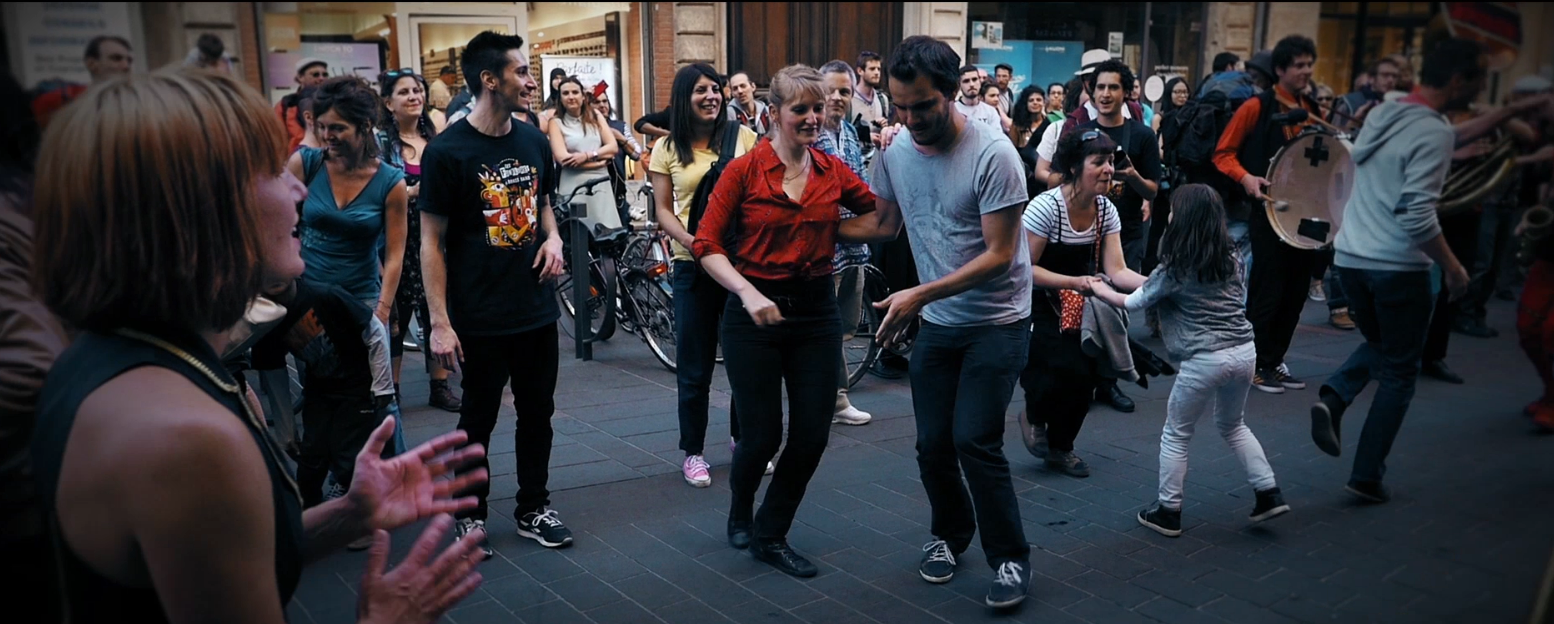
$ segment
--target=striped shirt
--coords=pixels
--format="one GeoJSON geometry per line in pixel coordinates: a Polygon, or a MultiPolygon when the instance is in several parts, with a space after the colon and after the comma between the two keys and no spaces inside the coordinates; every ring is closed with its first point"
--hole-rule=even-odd
{"type": "MultiPolygon", "coordinates": [[[[1052,242],[1073,245],[1091,245],[1096,240],[1096,227],[1092,225],[1083,232],[1075,232],[1070,221],[1062,186],[1044,192],[1031,199],[1022,216],[1022,223],[1025,229],[1052,242]]],[[[1101,229],[1102,236],[1120,233],[1121,225],[1116,206],[1103,196],[1097,196],[1098,207],[1104,219],[1101,229]]]]}

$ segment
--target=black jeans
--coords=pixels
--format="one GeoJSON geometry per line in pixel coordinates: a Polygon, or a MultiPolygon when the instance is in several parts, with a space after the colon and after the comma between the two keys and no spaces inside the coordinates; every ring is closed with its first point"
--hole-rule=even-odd
{"type": "MultiPolygon", "coordinates": [[[[346,396],[321,392],[316,389],[304,398],[302,411],[303,433],[299,446],[297,473],[298,485],[302,492],[304,507],[311,507],[323,502],[322,487],[329,473],[333,472],[336,483],[348,490],[351,484],[356,457],[365,445],[371,433],[380,423],[371,393],[367,390],[358,396],[346,396]]],[[[385,455],[392,456],[390,448],[385,448],[385,455]]]]}
{"type": "Polygon", "coordinates": [[[1351,474],[1352,481],[1380,481],[1385,473],[1385,462],[1414,395],[1427,330],[1430,324],[1432,291],[1430,271],[1389,271],[1363,270],[1334,267],[1343,283],[1355,321],[1365,340],[1325,384],[1347,404],[1351,404],[1373,378],[1378,382],[1378,388],[1362,431],[1351,474]]]}
{"type": "MultiPolygon", "coordinates": [[[[673,298],[676,327],[676,368],[678,387],[678,412],[680,432],[680,448],[688,455],[703,455],[708,421],[710,387],[716,365],[716,357],[723,311],[728,301],[728,292],[693,261],[674,261],[672,273],[673,298]]],[[[730,433],[735,440],[740,439],[738,422],[732,405],[730,411],[730,433]]]]}
{"type": "MultiPolygon", "coordinates": [[[[1481,216],[1477,211],[1470,210],[1463,213],[1439,218],[1440,225],[1449,248],[1455,257],[1464,264],[1471,263],[1476,259],[1481,216]]],[[[1447,354],[1452,326],[1460,310],[1450,299],[1449,292],[1443,287],[1437,297],[1422,356],[1423,361],[1429,362],[1443,360],[1447,354]]]]}
{"type": "Polygon", "coordinates": [[[1265,212],[1255,209],[1249,220],[1253,259],[1249,284],[1249,298],[1246,315],[1253,326],[1257,352],[1258,370],[1275,368],[1283,362],[1299,322],[1308,293],[1317,252],[1292,247],[1278,238],[1265,212]]]}
{"type": "Polygon", "coordinates": [[[749,520],[766,465],[783,445],[783,416],[782,393],[786,386],[789,402],[789,425],[786,447],[776,468],[760,510],[754,516],[753,536],[757,539],[777,539],[785,537],[828,442],[836,395],[841,343],[837,305],[831,277],[817,279],[774,282],[751,279],[756,289],[777,304],[785,320],[779,325],[761,328],[754,323],[736,295],[727,296],[723,322],[725,364],[743,437],[737,445],[729,482],[732,492],[731,520],[749,520]]]}
{"type": "MultiPolygon", "coordinates": [[[[520,517],[548,506],[548,468],[553,438],[552,422],[559,355],[556,323],[547,323],[541,327],[521,333],[498,336],[460,336],[464,355],[462,385],[463,401],[458,428],[468,433],[468,444],[480,443],[489,450],[491,435],[497,421],[504,387],[511,385],[517,421],[515,430],[516,478],[519,486],[515,516],[520,517]]],[[[458,517],[487,518],[488,479],[471,488],[479,502],[475,509],[461,513],[458,517]]],[[[490,467],[485,456],[471,463],[461,473],[490,467]]]]}
{"type": "Polygon", "coordinates": [[[1006,414],[1016,382],[1026,362],[1031,326],[1029,318],[1006,325],[951,327],[922,322],[911,360],[912,395],[918,434],[916,445],[920,475],[932,508],[931,531],[934,536],[947,542],[953,552],[964,552],[981,524],[983,549],[990,565],[995,568],[1008,560],[1028,564],[1029,552],[1011,479],[1009,464],[1002,451],[1006,414]]]}
{"type": "Polygon", "coordinates": [[[1083,352],[1078,333],[1064,334],[1059,330],[1059,320],[1055,312],[1050,311],[1050,297],[1047,291],[1037,288],[1033,300],[1033,326],[1029,341],[1028,359],[1020,377],[1026,403],[1027,420],[1037,426],[1045,427],[1050,449],[1059,452],[1073,452],[1074,442],[1084,423],[1096,389],[1104,381],[1097,372],[1095,360],[1083,352]]]}

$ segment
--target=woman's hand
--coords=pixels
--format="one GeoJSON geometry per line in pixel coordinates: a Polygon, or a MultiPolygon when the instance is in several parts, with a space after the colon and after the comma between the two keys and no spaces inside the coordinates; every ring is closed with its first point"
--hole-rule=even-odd
{"type": "MultiPolygon", "coordinates": [[[[1070,288],[1085,295],[1089,295],[1093,294],[1097,283],[1099,280],[1093,276],[1081,276],[1073,278],[1070,288]]],[[[1104,286],[1104,281],[1100,283],[1104,286]]]]}
{"type": "Polygon", "coordinates": [[[353,479],[347,498],[371,529],[392,530],[440,514],[449,514],[476,507],[477,499],[473,496],[454,498],[456,494],[488,479],[488,470],[480,469],[449,479],[442,478],[454,474],[457,469],[482,457],[486,451],[479,443],[461,447],[469,438],[463,430],[445,434],[390,459],[381,458],[384,448],[392,437],[396,420],[389,416],[372,432],[367,442],[356,458],[353,479]]]}
{"type": "Polygon", "coordinates": [[[472,594],[484,579],[475,569],[483,558],[479,546],[486,536],[475,532],[455,541],[438,555],[437,547],[455,523],[450,515],[438,515],[423,531],[404,560],[386,571],[391,539],[387,531],[377,530],[371,547],[358,601],[358,621],[374,623],[430,623],[439,621],[447,611],[472,594]]]}
{"type": "Polygon", "coordinates": [[[587,154],[575,153],[569,153],[566,157],[561,160],[560,164],[566,167],[579,167],[589,162],[590,158],[587,154]]]}
{"type": "Polygon", "coordinates": [[[745,294],[741,295],[743,306],[758,327],[768,327],[778,325],[784,321],[780,311],[775,303],[751,287],[745,294]]]}

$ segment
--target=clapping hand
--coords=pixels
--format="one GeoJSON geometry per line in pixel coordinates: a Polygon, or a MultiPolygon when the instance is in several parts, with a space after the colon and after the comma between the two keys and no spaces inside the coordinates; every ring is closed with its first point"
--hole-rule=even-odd
{"type": "Polygon", "coordinates": [[[384,448],[393,435],[396,419],[388,416],[371,434],[366,444],[357,456],[351,486],[346,498],[362,513],[369,529],[391,530],[440,514],[450,514],[476,507],[477,499],[472,496],[453,498],[456,494],[488,479],[488,471],[482,468],[451,479],[443,479],[459,468],[484,456],[485,450],[479,443],[460,448],[467,440],[467,434],[461,430],[445,434],[389,459],[381,458],[384,448]]]}

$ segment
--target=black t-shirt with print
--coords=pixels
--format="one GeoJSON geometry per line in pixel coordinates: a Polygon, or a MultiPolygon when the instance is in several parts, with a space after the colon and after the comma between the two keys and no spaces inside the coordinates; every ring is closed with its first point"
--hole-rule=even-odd
{"type": "MultiPolygon", "coordinates": [[[[1094,119],[1076,127],[1074,131],[1081,131],[1099,128],[1127,153],[1134,167],[1143,178],[1159,183],[1163,173],[1157,135],[1148,127],[1136,120],[1128,119],[1123,125],[1112,128],[1103,127],[1094,119]]],[[[1108,197],[1117,206],[1122,223],[1121,240],[1132,240],[1143,236],[1142,213],[1144,198],[1125,182],[1113,185],[1108,197]]]]}
{"type": "Polygon", "coordinates": [[[372,319],[372,312],[366,305],[339,286],[298,279],[295,297],[284,304],[288,312],[282,322],[256,343],[252,350],[253,367],[257,370],[272,370],[286,367],[285,357],[289,353],[304,364],[305,377],[302,381],[310,394],[359,398],[372,396],[373,375],[365,339],[372,319]]]}
{"type": "Polygon", "coordinates": [[[452,328],[462,336],[503,335],[528,331],[556,321],[560,313],[551,283],[540,283],[534,261],[545,238],[539,212],[542,202],[547,205],[556,183],[552,155],[547,137],[533,126],[514,121],[507,136],[485,136],[464,119],[448,127],[429,144],[423,159],[423,178],[419,206],[423,212],[446,217],[446,302],[452,328]]]}

